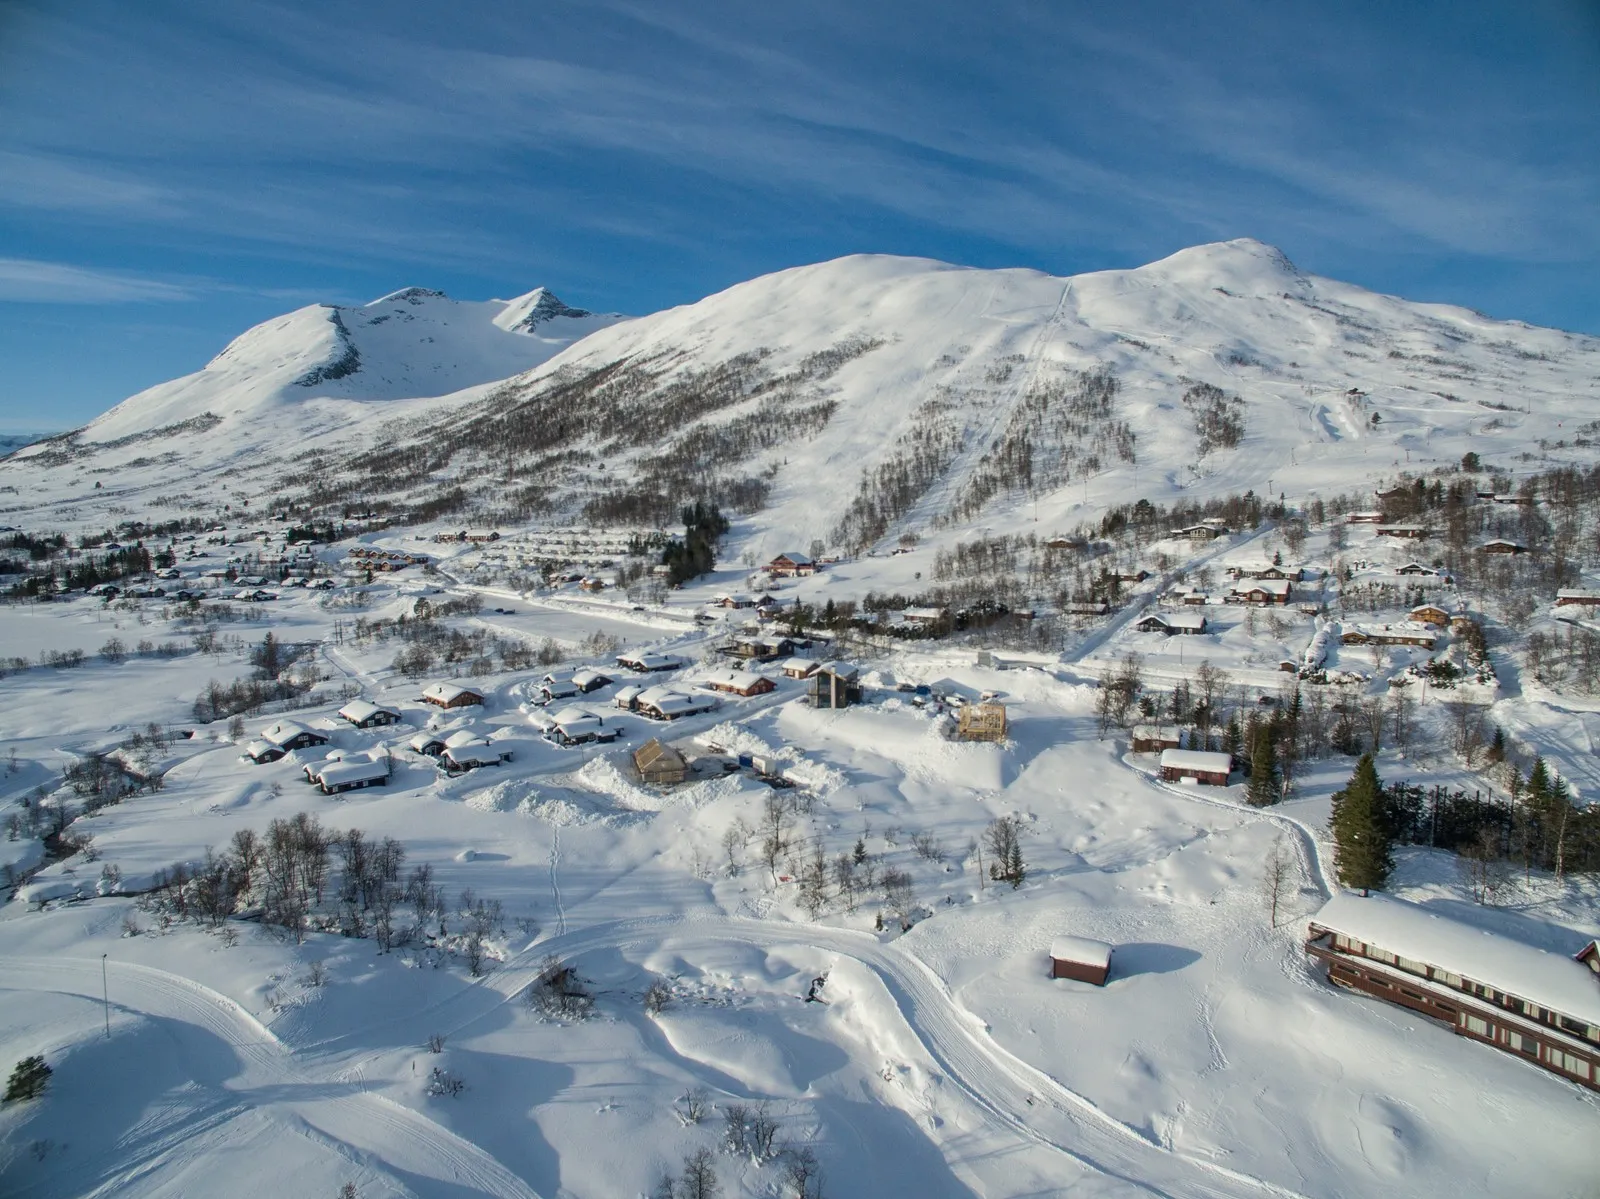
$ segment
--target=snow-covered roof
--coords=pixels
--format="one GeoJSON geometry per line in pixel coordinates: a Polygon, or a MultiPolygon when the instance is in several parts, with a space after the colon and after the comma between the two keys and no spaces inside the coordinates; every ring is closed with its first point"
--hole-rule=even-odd
{"type": "Polygon", "coordinates": [[[1228,753],[1175,749],[1166,749],[1161,752],[1160,767],[1220,773],[1228,773],[1231,769],[1231,757],[1228,753]]]}
{"type": "Polygon", "coordinates": [[[246,755],[252,758],[259,758],[265,754],[282,750],[279,746],[269,741],[257,739],[247,744],[245,751],[246,755]]]}
{"type": "Polygon", "coordinates": [[[473,765],[496,764],[502,760],[501,751],[484,740],[477,740],[472,743],[450,747],[445,750],[444,757],[455,765],[473,765]]]}
{"type": "Polygon", "coordinates": [[[820,665],[817,673],[827,673],[844,680],[851,680],[857,678],[859,674],[859,668],[850,662],[837,660],[820,665]]]}
{"type": "Polygon", "coordinates": [[[424,698],[447,704],[466,695],[475,696],[481,698],[481,694],[471,688],[459,683],[441,681],[429,685],[423,692],[424,698]]]}
{"type": "Polygon", "coordinates": [[[1235,594],[1247,594],[1253,591],[1261,591],[1276,596],[1286,596],[1290,594],[1291,586],[1288,580],[1266,579],[1252,579],[1234,584],[1231,590],[1235,594]]]}
{"type": "Polygon", "coordinates": [[[325,767],[319,771],[318,778],[325,787],[331,788],[349,783],[386,778],[389,773],[389,763],[385,760],[377,760],[361,757],[344,760],[325,767]]]}
{"type": "Polygon", "coordinates": [[[1203,614],[1190,612],[1176,612],[1174,613],[1153,613],[1144,619],[1153,619],[1158,621],[1164,626],[1170,629],[1189,629],[1197,631],[1203,631],[1208,621],[1203,614]]]}
{"type": "Polygon", "coordinates": [[[422,731],[412,735],[407,744],[413,750],[421,752],[425,746],[436,743],[442,743],[442,740],[436,732],[422,731]]]}
{"type": "Polygon", "coordinates": [[[552,719],[556,727],[566,729],[591,725],[598,726],[602,723],[599,717],[583,709],[573,706],[569,706],[552,715],[552,719]]]}
{"type": "Polygon", "coordinates": [[[1437,967],[1593,1025],[1600,1025],[1600,979],[1587,967],[1572,959],[1438,914],[1423,906],[1378,893],[1365,897],[1341,891],[1310,920],[1312,925],[1345,935],[1370,946],[1437,967]]]}
{"type": "Polygon", "coordinates": [[[309,733],[325,741],[328,739],[326,734],[319,733],[296,721],[290,720],[280,720],[264,729],[261,734],[261,739],[273,745],[281,747],[284,743],[298,736],[309,733]]]}
{"type": "Polygon", "coordinates": [[[1584,589],[1561,589],[1556,592],[1558,599],[1591,599],[1600,600],[1600,591],[1584,589]]]}
{"type": "Polygon", "coordinates": [[[1050,955],[1053,960],[1070,962],[1102,968],[1109,967],[1113,947],[1108,943],[1093,939],[1067,935],[1054,937],[1050,946],[1050,955]]]}
{"type": "Polygon", "coordinates": [[[624,706],[637,699],[645,689],[637,685],[628,685],[619,689],[613,696],[613,702],[619,706],[624,706]]]}
{"type": "Polygon", "coordinates": [[[357,724],[363,723],[375,715],[386,712],[398,717],[399,713],[364,699],[358,699],[350,701],[336,713],[342,718],[357,724]]]}
{"type": "Polygon", "coordinates": [[[811,565],[813,561],[809,555],[796,551],[781,553],[773,558],[773,562],[786,560],[796,565],[811,565]]]}
{"type": "Polygon", "coordinates": [[[814,660],[802,655],[797,655],[784,660],[779,666],[784,672],[794,671],[810,672],[815,669],[817,664],[814,660]]]}
{"type": "Polygon", "coordinates": [[[477,732],[471,729],[460,729],[443,738],[443,744],[448,748],[452,748],[471,744],[481,739],[477,732]]]}
{"type": "Polygon", "coordinates": [[[576,671],[571,677],[571,681],[581,688],[587,688],[598,685],[603,685],[610,682],[610,677],[599,671],[589,668],[584,668],[576,671]]]}

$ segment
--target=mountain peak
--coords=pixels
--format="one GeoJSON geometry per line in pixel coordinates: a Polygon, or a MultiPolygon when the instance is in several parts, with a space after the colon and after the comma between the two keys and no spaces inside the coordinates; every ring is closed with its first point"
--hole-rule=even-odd
{"type": "Polygon", "coordinates": [[[495,324],[502,329],[513,332],[533,333],[541,325],[557,318],[581,318],[593,315],[589,311],[568,306],[546,288],[540,287],[505,303],[504,311],[495,318],[495,324]]]}
{"type": "Polygon", "coordinates": [[[430,299],[449,299],[445,292],[437,290],[414,286],[401,289],[369,302],[364,307],[375,307],[382,304],[397,302],[404,302],[414,305],[420,304],[430,299]]]}
{"type": "Polygon", "coordinates": [[[1141,273],[1157,274],[1166,281],[1198,284],[1218,288],[1230,293],[1277,295],[1304,286],[1305,276],[1279,248],[1252,238],[1238,238],[1189,247],[1139,269],[1141,273]]]}

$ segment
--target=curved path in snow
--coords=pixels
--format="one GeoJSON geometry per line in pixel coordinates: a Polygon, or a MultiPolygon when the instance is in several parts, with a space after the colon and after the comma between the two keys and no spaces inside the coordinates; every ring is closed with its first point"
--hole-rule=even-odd
{"type": "MultiPolygon", "coordinates": [[[[403,1173],[415,1180],[438,1180],[441,1193],[492,1196],[496,1199],[539,1199],[537,1193],[485,1151],[414,1110],[363,1090],[358,1082],[319,1074],[237,1003],[201,985],[167,972],[127,963],[110,965],[110,989],[117,1011],[171,1021],[182,1060],[208,1063],[207,1077],[193,1077],[194,1099],[165,1122],[148,1121],[122,1135],[115,1158],[81,1162],[68,1157],[68,1171],[6,1194],[17,1199],[34,1194],[72,1194],[93,1197],[139,1193],[139,1182],[153,1171],[204,1156],[214,1145],[210,1134],[236,1121],[272,1122],[329,1147],[354,1162],[403,1173]],[[234,1060],[217,1070],[219,1043],[234,1060]]],[[[78,996],[98,1004],[102,995],[100,960],[0,958],[0,990],[78,996]]]]}
{"type": "MultiPolygon", "coordinates": [[[[1061,1154],[1084,1172],[1126,1184],[1128,1193],[1175,1199],[1303,1199],[1299,1192],[1168,1147],[1110,1115],[1089,1099],[1017,1057],[996,1042],[984,1024],[958,1004],[940,978],[918,958],[869,934],[840,929],[728,917],[660,917],[608,922],[537,941],[507,961],[476,988],[433,1009],[428,1015],[448,1022],[451,1037],[460,1036],[504,1004],[514,1001],[537,976],[549,954],[570,960],[595,951],[657,945],[669,939],[678,949],[708,943],[733,943],[758,949],[787,948],[816,949],[854,960],[877,976],[946,1085],[940,1092],[947,1102],[967,1108],[955,1127],[981,1126],[1061,1154]]],[[[362,1062],[376,1055],[364,1050],[340,1054],[340,1037],[307,1050],[341,1064],[341,1077],[359,1073],[362,1062]]]]}

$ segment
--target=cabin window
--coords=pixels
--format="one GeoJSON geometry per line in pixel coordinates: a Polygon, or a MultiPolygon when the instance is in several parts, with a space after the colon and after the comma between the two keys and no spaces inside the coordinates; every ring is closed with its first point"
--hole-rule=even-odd
{"type": "Polygon", "coordinates": [[[1470,1015],[1465,1015],[1464,1020],[1467,1030],[1479,1036],[1486,1037],[1490,1036],[1490,1026],[1484,1019],[1470,1015]]]}
{"type": "Polygon", "coordinates": [[[1435,979],[1455,988],[1461,988],[1463,984],[1462,976],[1443,970],[1435,969],[1432,974],[1435,979]]]}
{"type": "Polygon", "coordinates": [[[1591,1065],[1585,1059],[1569,1054],[1562,1053],[1560,1056],[1562,1060],[1559,1064],[1564,1071],[1583,1079],[1591,1078],[1591,1065]]]}
{"type": "Polygon", "coordinates": [[[1383,950],[1369,947],[1368,956],[1376,960],[1391,964],[1396,962],[1396,955],[1390,952],[1383,950]]]}
{"type": "Polygon", "coordinates": [[[1590,1032],[1589,1026],[1583,1022],[1562,1015],[1559,1019],[1560,1027],[1564,1030],[1580,1037],[1587,1037],[1590,1032]]]}
{"type": "Polygon", "coordinates": [[[1533,1056],[1537,1056],[1541,1044],[1534,1038],[1513,1031],[1507,1033],[1507,1046],[1514,1051],[1533,1056]]]}
{"type": "Polygon", "coordinates": [[[1403,970],[1426,977],[1427,972],[1427,965],[1420,961],[1401,956],[1394,959],[1397,965],[1403,970]]]}

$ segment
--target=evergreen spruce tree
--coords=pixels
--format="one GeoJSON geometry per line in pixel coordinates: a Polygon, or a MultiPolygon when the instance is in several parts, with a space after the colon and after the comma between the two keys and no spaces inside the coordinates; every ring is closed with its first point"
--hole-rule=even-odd
{"type": "Polygon", "coordinates": [[[1250,749],[1250,775],[1247,790],[1247,801],[1254,806],[1266,806],[1276,802],[1282,797],[1278,761],[1273,724],[1267,721],[1259,721],[1253,726],[1250,749]]]}
{"type": "Polygon", "coordinates": [[[52,1072],[41,1055],[22,1058],[15,1066],[9,1077],[3,1101],[8,1103],[36,1098],[44,1092],[52,1072]]]}
{"type": "Polygon", "coordinates": [[[1338,881],[1345,887],[1366,892],[1372,889],[1382,889],[1393,869],[1392,832],[1385,814],[1382,785],[1370,753],[1362,756],[1347,786],[1334,795],[1330,825],[1335,842],[1335,864],[1338,881]]]}

